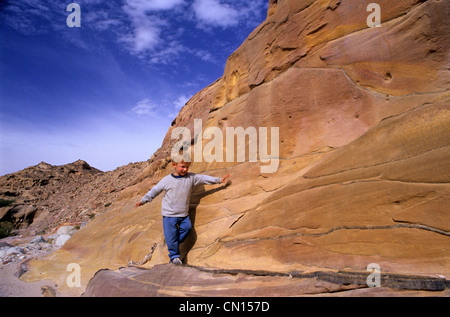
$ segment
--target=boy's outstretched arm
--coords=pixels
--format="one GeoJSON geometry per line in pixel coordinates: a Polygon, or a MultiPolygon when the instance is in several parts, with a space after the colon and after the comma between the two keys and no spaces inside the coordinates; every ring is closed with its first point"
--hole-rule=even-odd
{"type": "Polygon", "coordinates": [[[194,185],[208,185],[224,183],[230,176],[230,174],[228,174],[222,177],[213,177],[208,175],[200,174],[194,174],[194,185]]]}
{"type": "Polygon", "coordinates": [[[225,176],[221,177],[221,183],[224,183],[230,176],[230,174],[226,174],[225,176]]]}
{"type": "Polygon", "coordinates": [[[156,185],[139,200],[135,205],[135,207],[138,207],[143,205],[148,202],[150,202],[163,191],[164,187],[164,183],[163,185],[162,182],[160,182],[156,185]]]}

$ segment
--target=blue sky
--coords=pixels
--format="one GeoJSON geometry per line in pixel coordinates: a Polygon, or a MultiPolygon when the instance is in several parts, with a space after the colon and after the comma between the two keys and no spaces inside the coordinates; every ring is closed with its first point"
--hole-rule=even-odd
{"type": "Polygon", "coordinates": [[[0,175],[14,172],[43,161],[55,165],[61,165],[81,159],[106,172],[127,163],[147,160],[159,148],[171,122],[188,99],[222,75],[227,58],[266,17],[268,0],[126,0],[118,1],[96,0],[73,1],[80,6],[81,27],[68,27],[66,21],[71,12],[65,10],[72,1],[11,0],[0,3],[0,175]]]}

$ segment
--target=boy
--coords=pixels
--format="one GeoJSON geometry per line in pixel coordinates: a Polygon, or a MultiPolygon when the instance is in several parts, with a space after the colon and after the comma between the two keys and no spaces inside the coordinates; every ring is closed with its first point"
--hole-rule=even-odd
{"type": "Polygon", "coordinates": [[[181,161],[179,163],[173,162],[174,172],[160,180],[148,193],[144,195],[140,201],[136,203],[135,207],[141,206],[146,203],[150,202],[164,190],[165,194],[162,203],[163,229],[165,238],[169,253],[170,262],[177,265],[181,265],[179,246],[187,237],[191,229],[191,222],[188,215],[190,196],[194,186],[202,184],[215,184],[224,183],[230,175],[228,174],[221,178],[198,174],[188,173],[190,163],[181,161]]]}

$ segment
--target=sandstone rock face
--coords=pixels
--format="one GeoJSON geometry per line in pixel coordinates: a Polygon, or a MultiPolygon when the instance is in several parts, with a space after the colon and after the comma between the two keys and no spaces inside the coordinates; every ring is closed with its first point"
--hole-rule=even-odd
{"type": "MultiPolygon", "coordinates": [[[[82,287],[77,292],[81,294],[89,281],[99,269],[117,269],[132,261],[142,261],[156,243],[151,259],[142,266],[148,269],[168,262],[160,212],[161,197],[142,207],[134,208],[134,204],[160,179],[171,172],[170,151],[176,141],[170,138],[175,127],[186,127],[194,132],[194,119],[202,119],[203,129],[218,127],[225,136],[227,127],[279,127],[279,167],[275,173],[261,173],[264,162],[244,162],[193,162],[191,171],[216,176],[231,173],[232,184],[200,187],[192,196],[190,216],[195,229],[182,247],[187,263],[198,267],[237,270],[261,270],[273,272],[365,271],[369,264],[376,263],[382,271],[396,274],[450,277],[450,165],[449,30],[449,2],[432,0],[377,1],[381,8],[381,27],[367,27],[367,3],[362,1],[337,0],[309,1],[286,0],[270,2],[268,17],[229,58],[222,77],[196,95],[187,103],[169,129],[161,147],[154,155],[143,172],[122,191],[110,210],[81,229],[58,252],[43,260],[30,262],[30,270],[22,278],[29,279],[52,277],[65,284],[67,264],[75,262],[81,266],[82,287]]],[[[203,138],[203,148],[208,145],[209,139],[203,138]]]]}

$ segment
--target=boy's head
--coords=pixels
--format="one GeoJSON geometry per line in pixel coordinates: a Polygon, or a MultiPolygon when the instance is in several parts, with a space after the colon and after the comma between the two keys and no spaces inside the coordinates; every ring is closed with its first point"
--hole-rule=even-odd
{"type": "Polygon", "coordinates": [[[183,176],[187,174],[191,163],[190,164],[190,159],[189,157],[185,157],[182,153],[175,153],[177,154],[172,154],[172,165],[175,169],[175,173],[178,175],[183,176]]]}
{"type": "Polygon", "coordinates": [[[175,173],[181,176],[185,176],[187,174],[191,163],[189,162],[184,162],[183,160],[179,162],[172,162],[172,164],[175,169],[175,173]]]}

